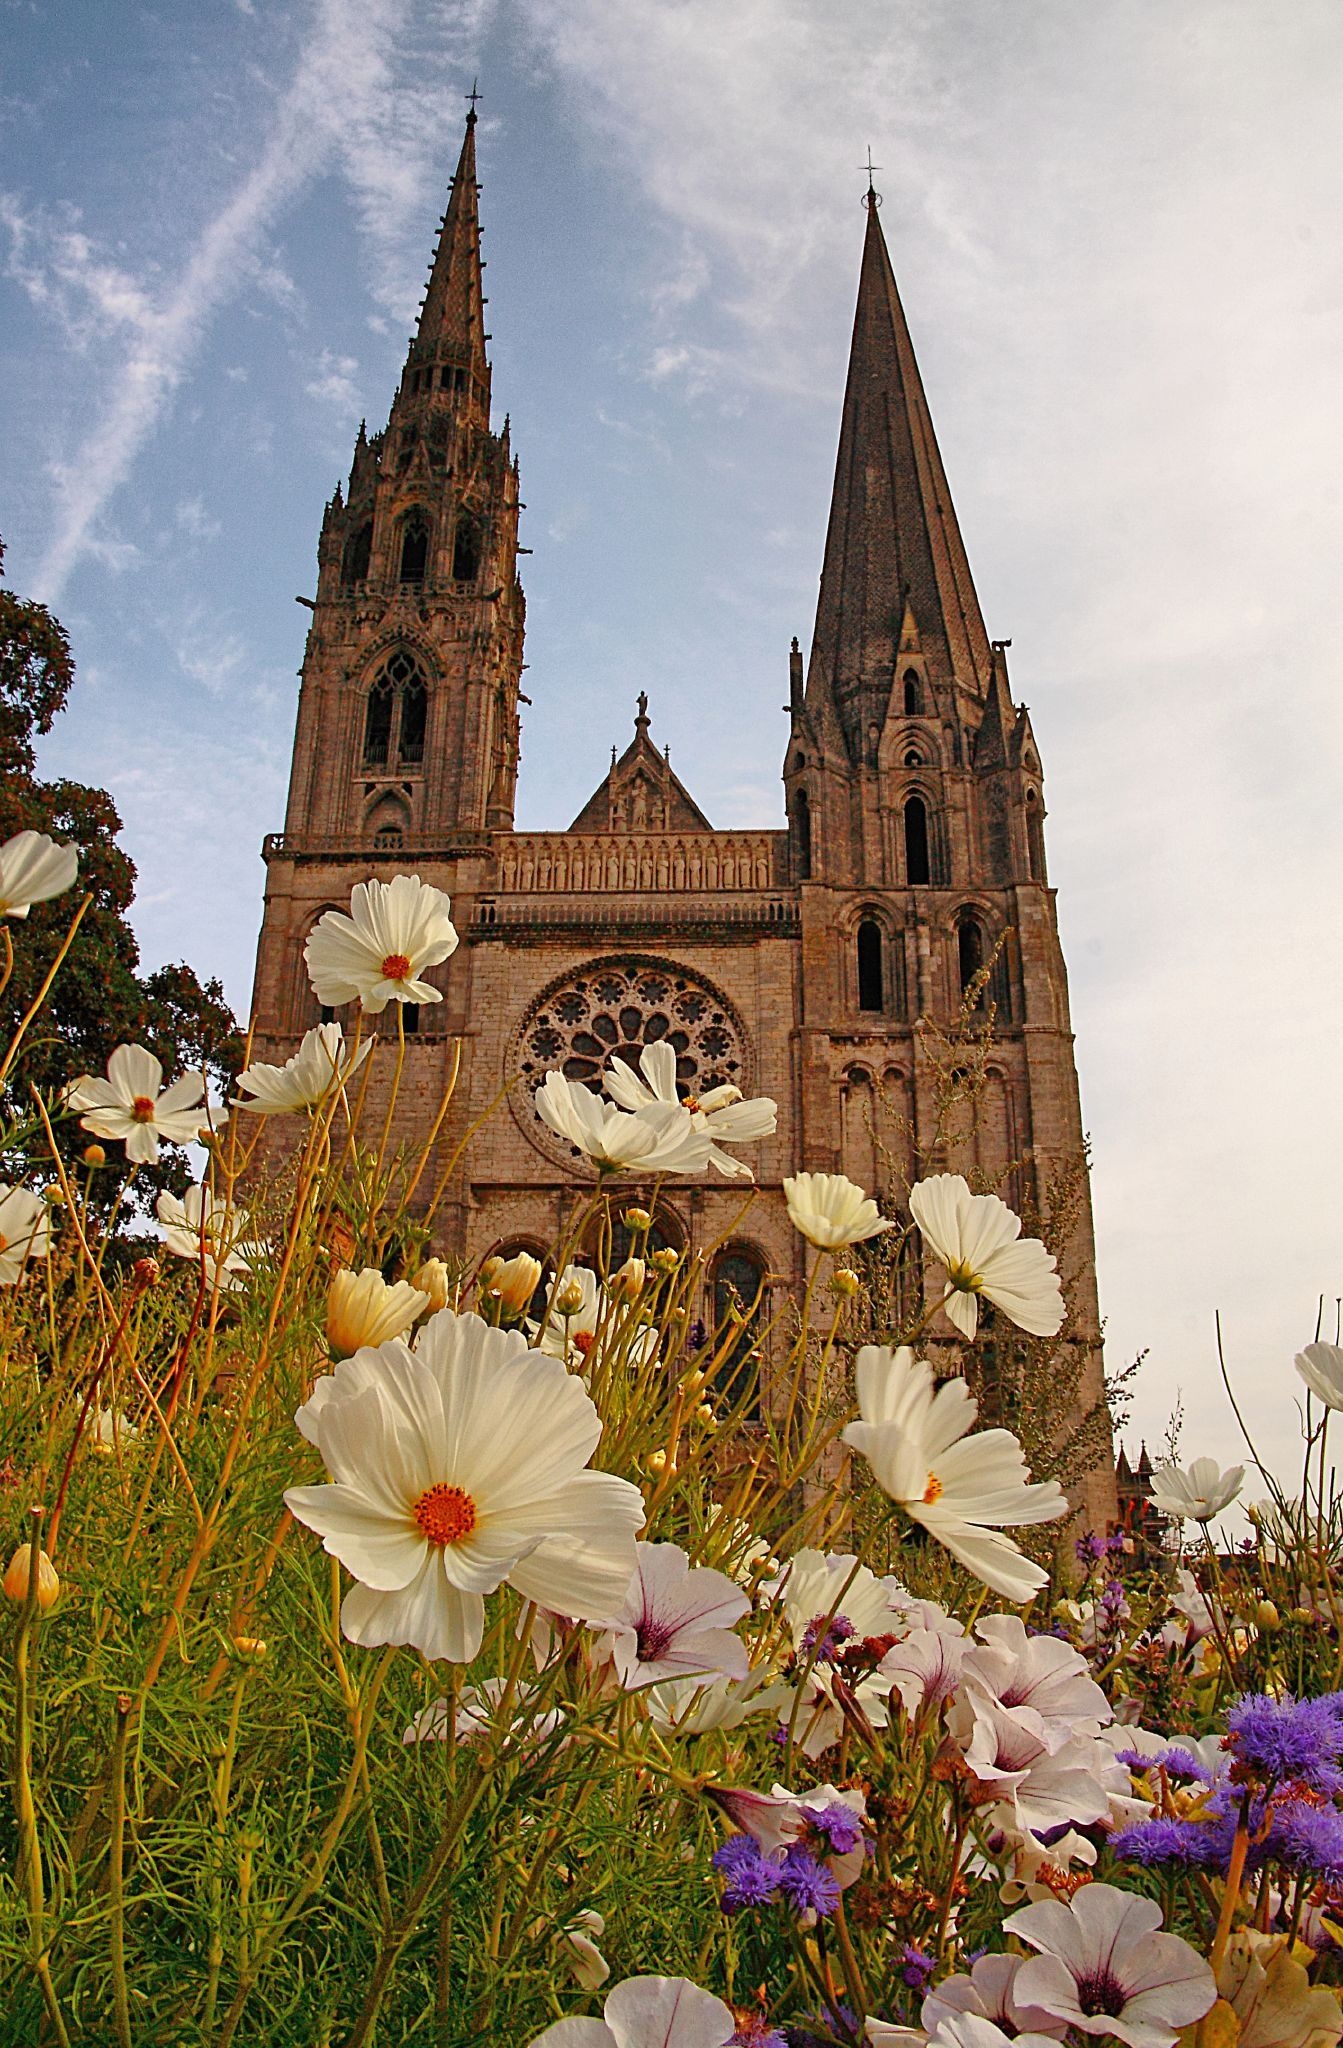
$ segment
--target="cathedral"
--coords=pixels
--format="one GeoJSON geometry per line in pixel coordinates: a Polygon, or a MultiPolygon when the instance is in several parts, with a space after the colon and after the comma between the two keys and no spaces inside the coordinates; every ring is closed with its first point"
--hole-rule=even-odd
{"type": "MultiPolygon", "coordinates": [[[[304,939],[327,908],[346,908],[355,882],[410,871],[449,893],[461,946],[430,978],[444,1000],[405,1013],[408,1054],[398,1116],[408,1139],[436,1109],[460,1041],[461,1071],[442,1156],[479,1117],[440,1211],[440,1242],[472,1255],[551,1247],[562,1235],[577,1187],[573,1154],[535,1115],[532,1094],[550,1068],[595,1084],[608,1061],[667,1038],[687,1094],[725,1082],[778,1101],[778,1134],[747,1150],[758,1190],[713,1176],[671,1182],[658,1210],[664,1238],[713,1248],[702,1313],[800,1284],[805,1247],[789,1225],[780,1183],[794,1170],[843,1171],[870,1191],[910,1162],[914,1143],[936,1164],[938,1065],[917,1019],[952,1028],[967,984],[989,982],[996,1023],[976,1119],[948,1166],[1007,1175],[1001,1192],[1020,1203],[1084,1150],[1066,980],[1046,866],[1042,766],[1026,709],[1012,700],[1004,644],[987,636],[872,191],[811,650],[788,657],[790,728],[782,771],[786,825],[774,830],[715,829],[673,771],[640,695],[632,733],[567,831],[515,829],[525,605],[518,570],[519,471],[507,430],[492,427],[472,109],[419,320],[385,430],[358,437],[349,479],[325,508],[300,692],[285,829],[266,838],[267,883],[254,998],[256,1057],[284,1058],[319,1015],[303,963],[304,939]]],[[[1102,1360],[1086,1187],[1065,1266],[1085,1399],[1100,1393],[1102,1360]]]]}

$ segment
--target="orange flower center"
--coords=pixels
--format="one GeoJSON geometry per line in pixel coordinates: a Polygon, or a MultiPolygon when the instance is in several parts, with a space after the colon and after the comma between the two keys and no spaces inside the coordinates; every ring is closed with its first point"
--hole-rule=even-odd
{"type": "Polygon", "coordinates": [[[922,1505],[934,1505],[942,1497],[944,1490],[943,1484],[935,1473],[930,1472],[922,1498],[922,1505]]]}
{"type": "Polygon", "coordinates": [[[3,1254],[9,1247],[9,1240],[0,1232],[0,1254],[3,1254]]]}
{"type": "Polygon", "coordinates": [[[460,1487],[438,1482],[425,1491],[414,1504],[412,1511],[415,1520],[425,1537],[430,1543],[441,1546],[456,1543],[472,1533],[477,1524],[477,1512],[473,1498],[460,1487]]]}
{"type": "Polygon", "coordinates": [[[385,957],[381,964],[382,978],[389,981],[402,981],[409,976],[411,969],[410,959],[403,954],[393,953],[385,957]]]}
{"type": "Polygon", "coordinates": [[[153,1121],[155,1105],[154,1099],[146,1096],[136,1096],[133,1101],[131,1108],[131,1115],[133,1120],[138,1123],[145,1124],[153,1121]]]}
{"type": "Polygon", "coordinates": [[[698,1113],[700,1106],[698,1098],[689,1095],[684,1101],[682,1106],[692,1114],[698,1113]]]}

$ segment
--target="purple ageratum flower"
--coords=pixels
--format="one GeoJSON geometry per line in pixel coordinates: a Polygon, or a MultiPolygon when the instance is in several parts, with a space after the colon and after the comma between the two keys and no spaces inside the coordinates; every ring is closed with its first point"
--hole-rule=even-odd
{"type": "Polygon", "coordinates": [[[1117,1752],[1117,1760],[1133,1771],[1143,1773],[1160,1768],[1172,1779],[1193,1781],[1208,1785],[1213,1784],[1213,1773],[1202,1760],[1175,1739],[1163,1753],[1147,1753],[1134,1749],[1117,1752]]]}
{"type": "Polygon", "coordinates": [[[900,1966],[900,1975],[904,1983],[913,1990],[920,1993],[925,1992],[936,1969],[936,1960],[914,1945],[906,1943],[901,1951],[900,1966]]]}
{"type": "Polygon", "coordinates": [[[1331,1794],[1343,1789],[1343,1771],[1338,1766],[1343,1747],[1343,1724],[1334,1696],[1296,1701],[1289,1695],[1278,1701],[1262,1694],[1245,1696],[1230,1710],[1225,1744],[1240,1777],[1273,1785],[1300,1782],[1321,1793],[1331,1794]]]}
{"type": "Polygon", "coordinates": [[[1110,1835],[1108,1846],[1120,1860],[1133,1862],[1145,1867],[1173,1866],[1179,1868],[1225,1867],[1229,1860],[1230,1840],[1222,1838],[1224,1830],[1199,1822],[1160,1817],[1136,1823],[1110,1835]]]}
{"type": "Polygon", "coordinates": [[[819,1808],[805,1806],[806,1818],[811,1827],[824,1837],[827,1854],[847,1855],[865,1842],[861,1818],[849,1807],[835,1802],[819,1808]]]}
{"type": "Polygon", "coordinates": [[[781,2030],[774,2028],[763,2018],[745,2016],[740,2019],[736,2029],[728,2041],[727,2048],[789,2048],[787,2037],[781,2030]]]}
{"type": "Polygon", "coordinates": [[[813,1915],[817,1918],[830,1917],[839,1901],[841,1887],[831,1871],[800,1844],[794,1844],[785,1853],[777,1869],[777,1888],[798,1916],[813,1915]]]}
{"type": "Polygon", "coordinates": [[[1258,1849],[1254,1866],[1270,1864],[1299,1875],[1318,1876],[1335,1885],[1343,1878],[1343,1815],[1334,1806],[1318,1807],[1305,1801],[1290,1800],[1275,1804],[1267,1839],[1258,1849]]]}
{"type": "Polygon", "coordinates": [[[715,1851],[710,1860],[713,1868],[726,1880],[721,1902],[722,1910],[728,1914],[767,1903],[780,1890],[782,1870],[778,1861],[764,1858],[753,1838],[744,1833],[732,1837],[715,1851]]]}
{"type": "Polygon", "coordinates": [[[824,1616],[809,1623],[803,1633],[800,1650],[802,1657],[811,1656],[816,1663],[836,1661],[840,1646],[852,1639],[856,1633],[855,1625],[843,1613],[837,1613],[822,1627],[824,1616]]]}

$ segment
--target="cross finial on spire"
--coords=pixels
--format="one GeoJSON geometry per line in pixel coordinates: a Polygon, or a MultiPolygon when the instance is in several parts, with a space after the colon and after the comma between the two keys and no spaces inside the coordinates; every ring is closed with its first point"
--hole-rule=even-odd
{"type": "Polygon", "coordinates": [[[867,174],[868,185],[864,203],[870,206],[880,205],[880,196],[876,191],[874,185],[874,172],[882,167],[873,164],[871,146],[869,145],[867,151],[867,160],[864,168],[867,174]]]}
{"type": "Polygon", "coordinates": [[[469,105],[468,121],[474,124],[477,118],[476,113],[476,103],[482,97],[478,91],[478,79],[473,77],[473,83],[470,93],[464,96],[468,99],[469,105]]]}

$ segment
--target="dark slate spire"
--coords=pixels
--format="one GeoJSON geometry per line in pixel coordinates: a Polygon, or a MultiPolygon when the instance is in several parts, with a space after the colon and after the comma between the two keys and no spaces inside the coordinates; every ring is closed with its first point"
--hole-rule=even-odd
{"type": "Polygon", "coordinates": [[[485,347],[484,306],[475,146],[476,113],[473,105],[466,118],[465,135],[430,272],[428,284],[407,366],[433,360],[461,366],[482,386],[487,386],[489,373],[485,347]]]}
{"type": "Polygon", "coordinates": [[[987,689],[992,671],[989,645],[878,214],[876,195],[869,188],[867,224],[807,694],[831,696],[855,756],[868,721],[883,721],[897,662],[902,625],[912,619],[934,685],[957,681],[979,695],[987,689]]]}

